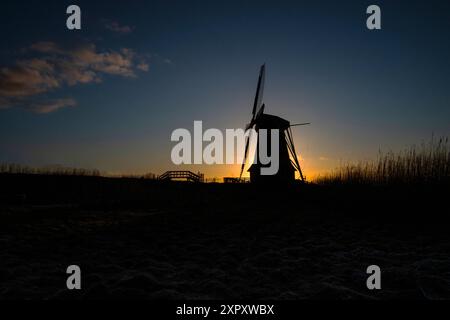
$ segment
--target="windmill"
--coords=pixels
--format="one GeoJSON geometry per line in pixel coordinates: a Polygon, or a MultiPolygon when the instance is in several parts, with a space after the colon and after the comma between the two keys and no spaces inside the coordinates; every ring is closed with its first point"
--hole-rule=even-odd
{"type": "MultiPolygon", "coordinates": [[[[257,146],[255,160],[249,169],[250,175],[250,181],[253,183],[288,183],[295,181],[295,172],[298,171],[301,181],[305,181],[297,156],[293,140],[291,127],[303,125],[307,125],[310,123],[300,123],[291,125],[290,122],[280,117],[264,113],[265,105],[262,101],[265,77],[265,64],[261,66],[258,81],[252,112],[252,117],[250,123],[248,123],[245,129],[246,133],[250,129],[254,128],[257,134],[257,146]],[[269,154],[272,154],[270,143],[271,139],[271,130],[275,129],[279,130],[279,150],[273,152],[279,152],[279,169],[277,173],[273,175],[261,175],[261,167],[268,166],[262,164],[259,160],[259,143],[262,138],[259,133],[259,129],[266,129],[268,133],[266,136],[267,149],[269,154]]],[[[251,137],[252,130],[246,139],[245,147],[244,160],[241,167],[240,178],[241,180],[248,154],[249,144],[251,137]]]]}

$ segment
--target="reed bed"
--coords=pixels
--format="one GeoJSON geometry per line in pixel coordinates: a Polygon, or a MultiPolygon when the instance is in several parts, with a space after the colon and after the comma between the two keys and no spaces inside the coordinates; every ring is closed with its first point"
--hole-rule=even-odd
{"type": "Polygon", "coordinates": [[[362,184],[381,185],[404,184],[449,184],[450,180],[450,149],[448,137],[442,137],[438,139],[432,138],[430,142],[419,145],[397,153],[393,152],[379,153],[378,158],[374,161],[360,162],[356,164],[348,163],[336,169],[329,174],[324,176],[318,177],[315,182],[321,184],[362,184]]]}

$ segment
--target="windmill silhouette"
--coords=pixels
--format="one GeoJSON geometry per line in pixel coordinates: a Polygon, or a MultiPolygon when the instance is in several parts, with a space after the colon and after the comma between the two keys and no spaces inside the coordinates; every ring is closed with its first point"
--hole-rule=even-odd
{"type": "MultiPolygon", "coordinates": [[[[300,123],[291,125],[289,121],[277,116],[264,113],[265,105],[262,101],[265,77],[265,64],[261,66],[258,81],[252,112],[251,122],[247,124],[245,131],[255,128],[257,135],[257,146],[255,160],[248,170],[250,173],[250,181],[253,183],[289,183],[295,181],[295,172],[298,170],[301,182],[305,181],[297,156],[292,136],[291,127],[311,124],[309,123],[300,123]],[[265,136],[268,154],[273,155],[273,152],[279,152],[279,169],[277,173],[273,175],[261,175],[261,167],[267,167],[271,164],[261,164],[259,156],[260,139],[264,138],[259,131],[261,129],[267,129],[267,135],[265,136]],[[272,150],[271,145],[271,132],[275,129],[279,130],[279,150],[272,150]]],[[[242,175],[247,159],[251,132],[246,138],[244,160],[241,167],[240,176],[241,181],[242,175]]]]}

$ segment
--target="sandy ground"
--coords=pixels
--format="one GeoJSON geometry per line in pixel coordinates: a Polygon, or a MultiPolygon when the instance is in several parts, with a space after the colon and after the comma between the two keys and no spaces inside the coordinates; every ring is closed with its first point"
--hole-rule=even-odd
{"type": "Polygon", "coordinates": [[[0,299],[26,298],[31,299],[68,298],[211,299],[236,298],[279,299],[450,299],[450,237],[444,226],[429,228],[419,223],[389,222],[361,214],[364,218],[344,215],[331,207],[323,208],[315,201],[288,211],[285,207],[262,206],[257,211],[249,204],[237,208],[229,202],[211,200],[200,205],[159,208],[101,208],[87,207],[77,204],[3,205],[0,209],[0,299]],[[82,291],[70,291],[66,289],[66,267],[72,264],[80,265],[82,272],[82,291]],[[382,290],[372,292],[366,288],[366,267],[373,264],[380,265],[382,272],[382,290]]]}

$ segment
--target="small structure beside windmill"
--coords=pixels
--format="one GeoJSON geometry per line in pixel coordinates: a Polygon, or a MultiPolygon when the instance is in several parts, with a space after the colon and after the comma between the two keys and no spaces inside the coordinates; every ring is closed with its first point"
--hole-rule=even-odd
{"type": "MultiPolygon", "coordinates": [[[[295,181],[295,172],[298,170],[301,182],[305,181],[297,156],[292,136],[291,127],[310,124],[308,123],[302,123],[291,125],[289,121],[277,116],[264,113],[265,109],[265,105],[262,101],[265,77],[265,65],[262,65],[260,70],[257,87],[252,112],[252,117],[250,123],[246,125],[245,132],[254,128],[257,134],[257,142],[256,157],[253,164],[249,168],[251,183],[290,183],[295,181]],[[259,132],[260,129],[267,129],[267,135],[263,138],[267,139],[266,144],[268,153],[279,152],[279,168],[277,173],[273,175],[261,175],[261,167],[267,167],[271,164],[262,164],[259,158],[259,154],[260,141],[263,137],[259,132]],[[270,143],[271,139],[271,131],[275,129],[279,131],[279,150],[272,150],[270,143]]],[[[240,179],[242,179],[242,174],[247,160],[250,138],[250,134],[246,139],[244,158],[240,174],[240,179]]]]}

